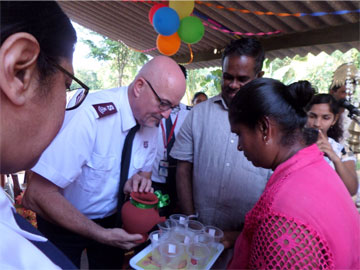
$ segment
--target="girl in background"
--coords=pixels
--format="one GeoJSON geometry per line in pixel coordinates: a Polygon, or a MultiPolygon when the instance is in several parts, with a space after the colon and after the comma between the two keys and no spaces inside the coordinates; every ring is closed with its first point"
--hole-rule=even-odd
{"type": "Polygon", "coordinates": [[[356,159],[353,153],[346,147],[339,143],[339,141],[343,135],[343,131],[338,120],[339,118],[339,107],[337,101],[329,94],[319,94],[314,96],[310,102],[306,107],[308,117],[307,126],[311,128],[317,129],[319,133],[317,142],[316,143],[319,148],[324,154],[324,158],[340,177],[348,190],[352,196],[356,194],[358,186],[358,183],[356,171],[356,159]]]}

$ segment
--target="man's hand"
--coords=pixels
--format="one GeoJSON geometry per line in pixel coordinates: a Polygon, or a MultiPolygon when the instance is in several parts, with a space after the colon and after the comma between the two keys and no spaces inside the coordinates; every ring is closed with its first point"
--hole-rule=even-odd
{"type": "Polygon", "coordinates": [[[225,249],[233,247],[237,238],[241,232],[239,231],[224,231],[224,236],[221,242],[224,246],[225,249]]]}
{"type": "Polygon", "coordinates": [[[111,228],[109,229],[103,229],[96,240],[104,244],[110,245],[116,247],[117,247],[128,250],[140,244],[135,242],[138,241],[142,239],[142,235],[138,234],[128,234],[125,230],[118,228],[111,228]]]}
{"type": "Polygon", "coordinates": [[[135,174],[127,181],[126,182],[124,188],[124,193],[127,194],[128,194],[132,192],[154,192],[154,189],[150,186],[152,185],[152,181],[148,178],[139,174],[135,174]]]}

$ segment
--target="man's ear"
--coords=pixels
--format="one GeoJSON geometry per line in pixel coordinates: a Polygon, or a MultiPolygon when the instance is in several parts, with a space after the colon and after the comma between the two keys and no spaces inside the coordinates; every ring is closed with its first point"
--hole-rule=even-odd
{"type": "Polygon", "coordinates": [[[24,104],[27,98],[27,96],[33,94],[28,91],[37,71],[36,66],[37,59],[40,52],[40,46],[36,39],[30,34],[21,32],[10,36],[10,37],[5,40],[0,49],[0,88],[4,95],[14,104],[19,106],[24,104]]]}
{"type": "Polygon", "coordinates": [[[262,78],[264,74],[264,71],[260,71],[257,76],[257,78],[262,78]]]}
{"type": "Polygon", "coordinates": [[[137,78],[136,78],[134,83],[133,92],[135,97],[139,97],[143,89],[145,82],[143,78],[139,77],[137,78]]]}

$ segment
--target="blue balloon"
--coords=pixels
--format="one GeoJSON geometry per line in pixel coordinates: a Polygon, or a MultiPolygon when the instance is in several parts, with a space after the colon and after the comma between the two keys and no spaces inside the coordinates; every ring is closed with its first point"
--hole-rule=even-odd
{"type": "Polygon", "coordinates": [[[178,29],[180,24],[180,20],[178,15],[177,13],[174,9],[167,7],[162,7],[155,12],[153,19],[153,24],[155,29],[158,34],[165,36],[169,36],[175,33],[178,29]]]}

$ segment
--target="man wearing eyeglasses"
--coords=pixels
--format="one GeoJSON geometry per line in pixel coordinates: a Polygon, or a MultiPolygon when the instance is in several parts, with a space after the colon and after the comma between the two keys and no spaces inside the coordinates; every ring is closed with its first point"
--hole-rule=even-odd
{"type": "MultiPolygon", "coordinates": [[[[142,237],[140,234],[130,234],[115,226],[121,226],[118,213],[121,208],[125,195],[133,191],[152,191],[150,178],[152,166],[155,157],[159,123],[162,118],[168,118],[171,111],[177,108],[186,88],[185,78],[177,63],[165,56],[157,56],[142,67],[134,80],[129,86],[90,93],[78,109],[66,112],[64,123],[59,134],[43,154],[40,160],[32,170],[34,174],[30,179],[25,199],[27,206],[36,211],[41,217],[38,221],[39,229],[79,267],[81,254],[86,247],[90,268],[119,269],[123,268],[121,250],[133,248],[142,237]],[[129,149],[131,155],[123,154],[129,149]],[[129,157],[128,165],[123,163],[129,157]]],[[[75,102],[82,99],[81,92],[79,98],[75,97],[75,102]]]]}

